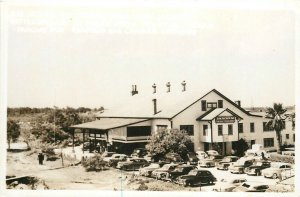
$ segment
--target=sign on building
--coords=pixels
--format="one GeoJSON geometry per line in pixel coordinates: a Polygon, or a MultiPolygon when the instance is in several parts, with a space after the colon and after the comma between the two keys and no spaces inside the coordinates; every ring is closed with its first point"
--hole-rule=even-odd
{"type": "Polygon", "coordinates": [[[217,123],[234,123],[235,121],[235,117],[233,116],[218,116],[218,118],[217,116],[215,120],[216,122],[217,123]]]}

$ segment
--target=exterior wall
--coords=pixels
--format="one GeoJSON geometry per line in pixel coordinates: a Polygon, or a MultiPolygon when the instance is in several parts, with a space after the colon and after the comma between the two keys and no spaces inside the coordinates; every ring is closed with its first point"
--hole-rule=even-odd
{"type": "Polygon", "coordinates": [[[167,129],[170,129],[171,128],[171,124],[170,120],[166,119],[153,119],[152,121],[151,119],[152,134],[156,132],[157,130],[157,125],[167,125],[167,129]]]}

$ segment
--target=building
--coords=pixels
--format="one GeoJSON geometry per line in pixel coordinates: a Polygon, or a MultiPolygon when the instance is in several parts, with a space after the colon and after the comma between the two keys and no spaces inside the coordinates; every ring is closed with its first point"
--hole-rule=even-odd
{"type": "MultiPolygon", "coordinates": [[[[223,154],[230,154],[235,147],[238,140],[244,138],[250,145],[255,144],[262,144],[265,149],[276,149],[277,145],[276,134],[274,130],[270,130],[265,124],[270,120],[261,115],[252,113],[242,108],[240,101],[234,102],[222,94],[218,91],[214,89],[200,96],[194,95],[184,89],[181,91],[175,91],[171,92],[168,86],[167,92],[157,93],[154,86],[154,93],[147,95],[138,94],[135,87],[133,87],[132,96],[125,102],[120,101],[120,105],[105,111],[97,116],[97,120],[79,125],[71,126],[75,129],[80,129],[87,137],[91,141],[99,142],[102,146],[108,146],[118,152],[129,153],[135,148],[140,147],[144,147],[149,140],[150,135],[160,129],[175,129],[186,130],[191,137],[193,142],[192,151],[212,149],[214,143],[221,147],[223,154]]],[[[295,138],[294,130],[292,128],[292,121],[287,120],[285,129],[282,133],[284,142],[288,144],[294,144],[295,138]]]]}

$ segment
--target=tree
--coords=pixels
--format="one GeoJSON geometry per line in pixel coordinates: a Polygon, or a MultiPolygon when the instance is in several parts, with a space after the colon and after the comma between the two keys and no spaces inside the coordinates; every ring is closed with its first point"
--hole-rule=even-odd
{"type": "Polygon", "coordinates": [[[165,129],[167,130],[159,130],[154,134],[150,137],[150,141],[146,146],[146,148],[150,153],[153,157],[159,159],[159,158],[163,158],[166,154],[171,152],[180,154],[184,158],[188,152],[188,148],[186,148],[192,144],[192,142],[190,137],[185,131],[181,131],[177,129],[173,129],[169,130],[165,129]]]}
{"type": "Polygon", "coordinates": [[[10,145],[12,141],[15,142],[18,138],[20,135],[20,127],[16,122],[12,120],[8,120],[7,123],[7,135],[8,149],[10,149],[10,145]]]}
{"type": "Polygon", "coordinates": [[[246,140],[242,138],[237,141],[235,149],[236,149],[235,155],[240,157],[244,156],[246,150],[247,151],[249,148],[249,144],[245,141],[246,140]]]}
{"type": "Polygon", "coordinates": [[[271,119],[267,124],[273,128],[276,132],[276,136],[278,143],[277,153],[280,154],[281,154],[282,150],[282,146],[281,148],[282,143],[282,139],[281,132],[285,127],[285,122],[283,116],[287,109],[283,108],[283,105],[280,103],[274,103],[273,108],[267,108],[267,112],[266,110],[267,115],[266,117],[271,119]]]}

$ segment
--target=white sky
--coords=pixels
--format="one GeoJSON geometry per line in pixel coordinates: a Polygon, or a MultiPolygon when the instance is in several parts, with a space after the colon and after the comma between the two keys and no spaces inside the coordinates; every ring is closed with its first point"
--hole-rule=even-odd
{"type": "Polygon", "coordinates": [[[180,8],[176,7],[143,7],[138,8],[130,7],[124,8],[91,6],[83,8],[72,6],[12,6],[9,10],[8,53],[8,106],[12,107],[21,106],[41,107],[48,106],[96,107],[105,106],[112,106],[116,103],[120,103],[124,97],[130,96],[131,85],[136,83],[141,94],[151,91],[151,86],[155,82],[159,88],[165,90],[165,85],[169,80],[173,86],[180,86],[181,80],[186,80],[188,90],[202,96],[203,90],[217,89],[226,96],[233,100],[241,99],[243,106],[271,106],[273,102],[281,102],[285,105],[295,105],[295,16],[293,12],[285,8],[235,9],[230,8],[221,9],[217,6],[209,6],[204,9],[191,4],[180,8]]]}

